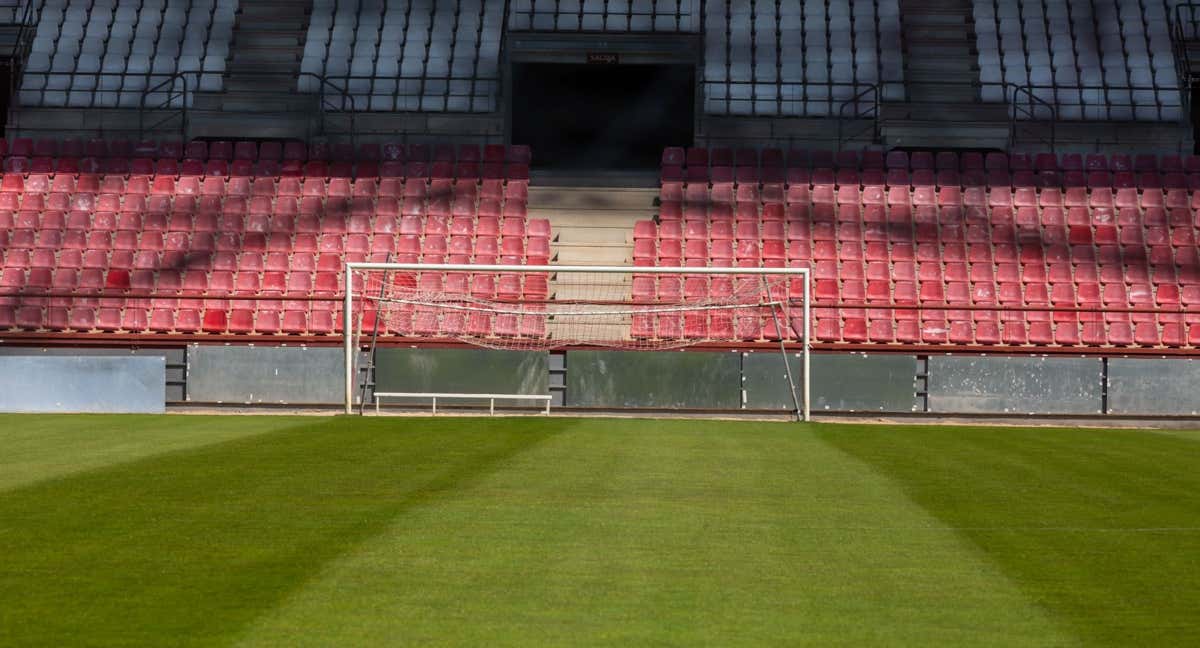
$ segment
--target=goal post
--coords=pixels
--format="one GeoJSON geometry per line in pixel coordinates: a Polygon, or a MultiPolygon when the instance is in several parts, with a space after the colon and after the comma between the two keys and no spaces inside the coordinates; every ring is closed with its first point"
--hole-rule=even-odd
{"type": "Polygon", "coordinates": [[[355,401],[358,352],[366,346],[373,354],[378,338],[429,341],[453,341],[491,349],[536,351],[588,347],[621,350],[670,350],[698,346],[735,347],[750,343],[779,349],[795,415],[806,422],[810,417],[810,277],[808,268],[744,267],[671,267],[349,262],[344,273],[343,331],[345,359],[345,411],[351,415],[355,401]],[[801,375],[797,385],[788,357],[791,352],[801,354],[801,375]]]}

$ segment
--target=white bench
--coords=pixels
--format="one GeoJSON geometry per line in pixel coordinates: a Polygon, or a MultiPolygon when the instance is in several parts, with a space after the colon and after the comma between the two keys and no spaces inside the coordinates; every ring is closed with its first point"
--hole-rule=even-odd
{"type": "Polygon", "coordinates": [[[381,398],[432,398],[432,414],[437,415],[437,399],[489,399],[489,413],[494,415],[495,405],[495,400],[536,400],[545,402],[544,414],[549,415],[552,396],[548,395],[514,394],[446,393],[410,392],[375,392],[374,397],[376,414],[380,409],[381,398]]]}

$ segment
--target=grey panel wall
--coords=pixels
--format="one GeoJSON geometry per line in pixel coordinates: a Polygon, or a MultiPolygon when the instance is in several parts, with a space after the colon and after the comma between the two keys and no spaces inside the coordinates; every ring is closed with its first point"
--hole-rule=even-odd
{"type": "MultiPolygon", "coordinates": [[[[377,380],[379,392],[420,392],[493,393],[547,395],[549,388],[549,354],[544,352],[521,352],[480,349],[423,349],[387,348],[378,350],[377,380]]],[[[499,405],[536,406],[538,401],[509,401],[499,405]]],[[[486,404],[486,401],[454,401],[460,404],[486,404]]],[[[385,402],[405,402],[399,399],[390,399],[385,402]]]]}
{"type": "Polygon", "coordinates": [[[1103,409],[1102,382],[1102,358],[955,356],[929,356],[928,363],[930,412],[942,413],[1101,414],[1103,409]]]}
{"type": "MultiPolygon", "coordinates": [[[[917,368],[917,358],[913,356],[851,353],[847,354],[812,354],[811,361],[813,378],[811,385],[811,407],[814,412],[831,411],[911,412],[917,409],[918,401],[915,394],[914,380],[917,368]]],[[[746,393],[746,407],[750,409],[778,409],[791,410],[793,406],[780,353],[746,353],[743,358],[744,386],[746,393]]],[[[788,358],[799,391],[802,378],[802,358],[792,353],[788,358]]]]}
{"type": "Polygon", "coordinates": [[[1194,416],[1200,414],[1200,361],[1188,359],[1142,358],[1113,358],[1108,360],[1108,399],[1109,413],[1131,415],[1171,415],[1194,416]]]}
{"type": "Polygon", "coordinates": [[[0,411],[15,412],[160,413],[165,410],[165,361],[160,357],[121,357],[23,356],[0,356],[0,411]]]}
{"type": "Polygon", "coordinates": [[[126,357],[130,356],[163,358],[166,366],[166,402],[180,402],[185,400],[186,362],[186,349],[182,347],[178,348],[140,348],[134,349],[122,348],[78,347],[0,347],[0,356],[24,355],[31,356],[126,357]]]}
{"type": "Polygon", "coordinates": [[[575,407],[693,409],[740,409],[741,358],[739,353],[579,351],[569,351],[566,355],[566,405],[575,407]]]}
{"type": "Polygon", "coordinates": [[[339,348],[220,346],[193,345],[189,347],[188,400],[192,402],[212,403],[341,404],[344,398],[343,351],[339,348]]]}

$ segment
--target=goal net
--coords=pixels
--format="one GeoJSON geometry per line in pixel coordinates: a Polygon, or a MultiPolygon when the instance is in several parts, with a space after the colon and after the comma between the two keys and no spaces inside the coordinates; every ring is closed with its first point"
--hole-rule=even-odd
{"type": "Polygon", "coordinates": [[[693,346],[715,346],[754,343],[778,344],[780,351],[799,345],[807,366],[808,269],[799,268],[618,267],[352,263],[347,265],[345,313],[348,349],[374,345],[379,339],[402,338],[408,341],[453,341],[498,350],[541,351],[566,348],[595,347],[628,350],[667,350],[693,346]]]}

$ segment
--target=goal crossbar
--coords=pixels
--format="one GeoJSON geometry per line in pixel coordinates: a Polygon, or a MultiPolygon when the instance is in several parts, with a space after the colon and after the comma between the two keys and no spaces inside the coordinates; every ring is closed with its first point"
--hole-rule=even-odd
{"type": "MultiPolygon", "coordinates": [[[[799,417],[806,422],[810,417],[811,280],[809,268],[741,267],[698,267],[549,265],[462,264],[350,262],[345,265],[344,284],[343,326],[345,373],[345,409],[347,414],[352,414],[355,383],[355,357],[357,347],[354,336],[354,276],[356,272],[380,271],[385,272],[494,273],[544,274],[553,275],[568,273],[683,276],[692,275],[706,276],[779,277],[799,277],[802,281],[801,351],[803,372],[800,398],[796,402],[799,417]]],[[[702,304],[656,305],[654,312],[712,311],[731,310],[748,307],[781,306],[782,302],[772,299],[768,290],[768,298],[753,304],[724,305],[702,304]]],[[[772,311],[779,337],[779,344],[792,394],[796,393],[778,314],[772,311]]],[[[412,305],[426,303],[418,299],[392,298],[381,294],[375,301],[412,305]]],[[[438,308],[463,311],[482,310],[470,305],[439,303],[438,308]]],[[[556,311],[553,315],[566,317],[594,315],[593,311],[582,309],[578,311],[556,311]]],[[[605,315],[636,314],[644,310],[606,310],[605,315]]],[[[509,312],[492,308],[493,313],[509,312]]]]}

